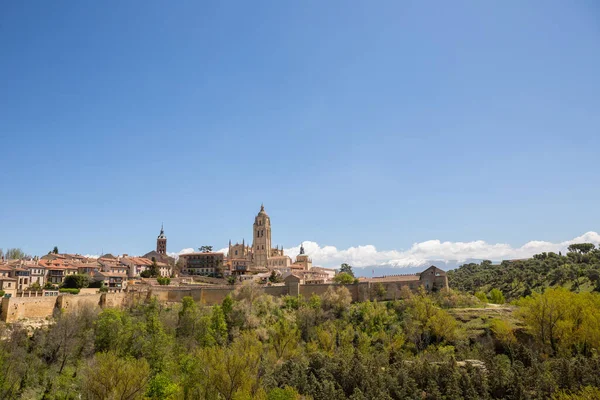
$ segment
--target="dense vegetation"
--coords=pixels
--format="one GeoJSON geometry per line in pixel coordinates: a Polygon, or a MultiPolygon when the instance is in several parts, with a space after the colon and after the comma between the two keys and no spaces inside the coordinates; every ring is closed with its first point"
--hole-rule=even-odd
{"type": "Polygon", "coordinates": [[[466,264],[448,273],[449,283],[452,288],[473,293],[480,291],[487,294],[493,289],[499,289],[508,300],[530,295],[534,292],[541,292],[550,287],[562,287],[575,292],[586,292],[593,291],[600,292],[600,249],[595,248],[593,244],[584,243],[570,245],[566,255],[558,254],[552,252],[539,254],[530,259],[514,261],[505,261],[498,265],[494,265],[489,261],[484,261],[479,264],[466,264]]]}
{"type": "Polygon", "coordinates": [[[451,307],[467,306],[466,311],[484,312],[475,296],[446,291],[430,295],[405,291],[403,301],[351,303],[349,292],[343,287],[306,299],[291,297],[277,298],[265,295],[255,285],[244,285],[217,307],[203,307],[187,297],[181,304],[163,305],[154,300],[133,305],[127,309],[83,309],[59,315],[49,327],[34,330],[32,335],[18,325],[4,326],[0,346],[0,399],[143,399],[347,399],[479,399],[500,398],[519,399],[597,397],[600,393],[600,295],[593,293],[576,293],[563,289],[551,290],[520,300],[518,309],[508,317],[477,318],[478,330],[454,317],[451,307]]]}

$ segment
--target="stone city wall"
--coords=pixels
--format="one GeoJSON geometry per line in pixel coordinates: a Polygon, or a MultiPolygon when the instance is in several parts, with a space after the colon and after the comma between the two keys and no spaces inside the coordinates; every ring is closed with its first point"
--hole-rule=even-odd
{"type": "MultiPolygon", "coordinates": [[[[189,296],[197,302],[207,305],[220,304],[226,296],[234,290],[234,286],[204,287],[188,287],[153,287],[148,291],[141,291],[110,293],[80,294],[76,295],[62,294],[56,297],[18,297],[2,298],[0,316],[0,320],[7,322],[13,322],[27,318],[44,318],[51,317],[55,311],[61,309],[67,312],[81,307],[120,308],[127,306],[136,302],[145,301],[152,296],[163,302],[181,302],[184,297],[189,296]]],[[[320,284],[309,284],[301,285],[296,282],[291,282],[286,285],[262,287],[265,293],[273,296],[298,295],[309,298],[314,294],[323,296],[331,287],[335,288],[343,286],[349,290],[353,301],[382,300],[393,300],[401,298],[401,289],[405,286],[415,290],[419,283],[411,285],[407,282],[397,281],[377,283],[364,282],[348,285],[320,284]]]]}
{"type": "Polygon", "coordinates": [[[1,309],[0,320],[7,322],[14,322],[21,319],[28,318],[46,318],[52,316],[56,305],[57,297],[3,297],[1,303],[1,309]]]}
{"type": "Polygon", "coordinates": [[[59,295],[56,300],[57,304],[57,307],[67,312],[81,308],[86,307],[94,308],[96,307],[100,307],[100,300],[104,294],[97,293],[99,294],[76,295],[68,294],[59,295]]]}

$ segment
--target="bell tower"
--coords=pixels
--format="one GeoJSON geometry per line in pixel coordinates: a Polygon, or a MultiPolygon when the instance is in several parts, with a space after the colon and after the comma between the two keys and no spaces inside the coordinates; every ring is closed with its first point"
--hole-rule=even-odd
{"type": "Polygon", "coordinates": [[[260,211],[256,217],[253,227],[253,243],[252,247],[254,264],[257,267],[267,267],[271,251],[271,231],[270,218],[264,210],[264,205],[261,205],[260,211]]]}
{"type": "Polygon", "coordinates": [[[157,253],[162,255],[166,255],[167,247],[167,239],[165,234],[164,233],[164,229],[162,224],[161,226],[161,230],[159,235],[157,239],[157,243],[156,250],[157,253]]]}

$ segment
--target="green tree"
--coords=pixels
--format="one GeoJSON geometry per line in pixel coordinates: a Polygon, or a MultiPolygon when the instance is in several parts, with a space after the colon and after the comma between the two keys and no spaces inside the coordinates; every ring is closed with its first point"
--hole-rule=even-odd
{"type": "Polygon", "coordinates": [[[355,280],[355,279],[352,275],[347,272],[341,272],[337,274],[336,274],[333,279],[334,282],[340,284],[353,284],[355,280]]]}
{"type": "Polygon", "coordinates": [[[197,306],[195,302],[191,296],[185,296],[182,300],[182,307],[178,314],[178,323],[176,329],[176,333],[177,337],[191,337],[195,336],[197,325],[198,315],[198,311],[197,306]]]}
{"type": "Polygon", "coordinates": [[[98,316],[94,324],[94,345],[96,352],[102,352],[111,351],[120,354],[125,354],[128,350],[128,344],[132,337],[132,324],[130,319],[126,312],[111,308],[105,308],[98,316]]]}
{"type": "Polygon", "coordinates": [[[79,289],[88,287],[90,282],[89,280],[89,276],[82,274],[75,274],[73,275],[67,275],[64,280],[61,286],[65,288],[79,289]]]}
{"type": "Polygon", "coordinates": [[[148,384],[145,398],[152,399],[174,399],[178,391],[178,385],[172,381],[173,380],[163,373],[158,373],[151,378],[148,384]]]}
{"type": "Polygon", "coordinates": [[[269,335],[270,343],[275,353],[276,358],[279,360],[285,360],[289,359],[295,355],[299,340],[300,340],[300,336],[298,328],[285,317],[281,317],[269,330],[269,335]]]}
{"type": "Polygon", "coordinates": [[[322,297],[322,306],[325,311],[332,311],[338,318],[345,312],[349,309],[352,299],[351,295],[349,291],[346,287],[341,287],[335,288],[330,286],[322,297]]]}
{"type": "Polygon", "coordinates": [[[505,303],[505,299],[503,293],[499,290],[495,288],[489,292],[488,298],[490,303],[495,304],[503,304],[505,303]]]}
{"type": "Polygon", "coordinates": [[[224,299],[221,306],[222,306],[223,313],[226,319],[227,319],[229,314],[232,312],[234,303],[232,298],[230,294],[228,294],[224,299]]]}
{"type": "Polygon", "coordinates": [[[600,295],[593,293],[574,293],[562,288],[546,290],[543,294],[535,293],[518,301],[519,308],[517,314],[525,324],[529,333],[531,334],[542,349],[553,355],[560,353],[568,354],[574,351],[587,354],[600,348],[600,295]]]}
{"type": "Polygon", "coordinates": [[[281,279],[279,275],[273,270],[270,275],[269,278],[269,282],[273,283],[277,283],[281,282],[281,279]]]}
{"type": "Polygon", "coordinates": [[[489,301],[489,300],[484,292],[480,291],[477,291],[475,294],[475,298],[476,296],[482,303],[486,303],[486,305],[489,301]]]}
{"type": "Polygon", "coordinates": [[[59,251],[57,246],[54,246],[53,250],[52,251],[53,254],[59,254],[59,251]]]}
{"type": "Polygon", "coordinates": [[[152,263],[150,267],[148,269],[150,277],[155,278],[159,276],[160,276],[160,270],[159,268],[155,257],[152,257],[152,263]]]}
{"type": "Polygon", "coordinates": [[[301,399],[300,394],[292,387],[287,386],[284,388],[275,388],[268,392],[267,400],[297,400],[301,399]]]}
{"type": "Polygon", "coordinates": [[[213,246],[204,245],[199,248],[199,251],[205,253],[214,251],[213,250],[213,246]]]}
{"type": "Polygon", "coordinates": [[[490,323],[490,327],[496,339],[508,350],[511,361],[514,361],[514,352],[517,345],[518,344],[517,339],[514,333],[514,327],[508,321],[500,319],[493,319],[490,323]]]}
{"type": "Polygon", "coordinates": [[[223,311],[222,307],[217,305],[213,307],[211,319],[211,329],[214,336],[216,342],[220,345],[224,345],[227,340],[227,333],[228,335],[227,325],[223,311]]]}
{"type": "Polygon", "coordinates": [[[9,260],[17,260],[26,258],[26,256],[24,252],[19,248],[10,248],[6,250],[5,258],[9,260]]]}
{"type": "Polygon", "coordinates": [[[342,263],[340,267],[340,273],[346,273],[353,277],[354,277],[354,272],[353,274],[352,266],[346,263],[342,263]]]}
{"type": "Polygon", "coordinates": [[[107,353],[97,353],[94,357],[82,371],[82,391],[85,398],[94,400],[143,399],[150,376],[150,369],[146,359],[137,359],[126,357],[119,357],[115,353],[109,352],[107,353]]]}
{"type": "Polygon", "coordinates": [[[221,398],[227,400],[232,400],[238,398],[252,398],[259,391],[262,380],[260,368],[263,351],[262,345],[253,332],[245,332],[236,339],[229,347],[216,346],[204,348],[198,355],[203,361],[196,373],[196,378],[204,388],[205,392],[203,398],[221,398]]]}
{"type": "Polygon", "coordinates": [[[582,254],[586,254],[595,249],[595,245],[591,243],[581,243],[579,244],[572,244],[568,246],[568,248],[569,252],[573,252],[582,254]]]}

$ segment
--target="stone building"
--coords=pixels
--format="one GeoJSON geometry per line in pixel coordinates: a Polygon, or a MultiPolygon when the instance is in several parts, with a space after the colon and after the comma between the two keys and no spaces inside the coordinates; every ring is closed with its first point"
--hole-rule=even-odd
{"type": "Polygon", "coordinates": [[[241,243],[232,244],[230,240],[226,261],[233,275],[241,275],[250,272],[263,272],[272,269],[289,267],[292,263],[290,257],[284,254],[283,246],[272,248],[272,231],[270,218],[266,212],[262,204],[261,208],[255,219],[253,226],[253,240],[251,246],[247,246],[244,239],[241,243]]]}
{"type": "Polygon", "coordinates": [[[366,278],[358,278],[362,282],[379,283],[383,284],[393,282],[409,288],[413,290],[423,287],[426,291],[435,291],[449,288],[448,284],[448,280],[446,272],[437,267],[432,265],[420,273],[413,274],[393,275],[380,277],[366,278]]]}
{"type": "Polygon", "coordinates": [[[161,225],[161,230],[159,235],[157,238],[156,252],[162,255],[166,255],[167,251],[167,239],[165,234],[163,225],[161,225]]]}
{"type": "Polygon", "coordinates": [[[182,272],[192,275],[210,275],[212,276],[218,274],[220,269],[224,266],[224,254],[219,252],[196,252],[194,253],[189,253],[180,255],[180,258],[184,260],[182,272]]]}

